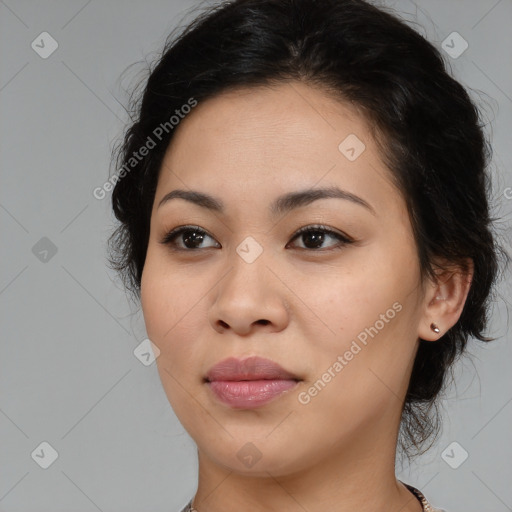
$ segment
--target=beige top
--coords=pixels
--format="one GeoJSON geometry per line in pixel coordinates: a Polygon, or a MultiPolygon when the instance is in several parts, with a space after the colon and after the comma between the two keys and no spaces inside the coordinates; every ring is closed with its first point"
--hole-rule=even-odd
{"type": "MultiPolygon", "coordinates": [[[[421,503],[423,512],[446,512],[442,509],[434,508],[427,500],[423,494],[419,490],[412,486],[400,480],[400,482],[410,490],[417,498],[420,503],[421,503]]],[[[191,501],[179,512],[189,512],[193,511],[192,507],[192,503],[193,499],[189,500],[191,501]]]]}

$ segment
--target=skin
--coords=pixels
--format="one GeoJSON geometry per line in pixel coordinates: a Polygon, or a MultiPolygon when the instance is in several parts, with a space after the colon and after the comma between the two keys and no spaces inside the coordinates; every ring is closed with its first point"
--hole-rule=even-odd
{"type": "Polygon", "coordinates": [[[178,126],[162,164],[152,212],[150,236],[141,285],[141,302],[148,336],[160,351],[156,364],[167,396],[180,422],[198,445],[199,483],[193,504],[199,512],[261,511],[420,512],[421,504],[395,477],[395,451],[402,407],[420,338],[433,342],[458,321],[472,277],[456,270],[442,274],[437,281],[422,281],[410,220],[401,193],[394,187],[364,118],[349,106],[306,84],[290,82],[274,86],[233,90],[199,104],[178,126]],[[234,409],[219,402],[202,381],[209,368],[229,355],[243,358],[254,355],[269,358],[303,379],[295,388],[257,409],[234,409]],[[321,199],[274,217],[268,207],[276,197],[289,192],[333,185],[358,196],[371,205],[374,213],[359,204],[340,198],[321,199]],[[347,364],[306,405],[298,400],[349,348],[360,333],[371,326],[397,302],[401,308],[347,364]],[[175,188],[208,193],[226,204],[222,214],[177,197],[158,207],[162,198],[175,188]],[[181,235],[174,240],[176,248],[160,243],[167,232],[181,225],[200,226],[207,234],[197,249],[188,249],[181,235]],[[299,228],[320,224],[347,235],[356,242],[337,247],[338,240],[328,235],[313,248],[307,236],[294,237],[299,228]],[[352,162],[337,147],[350,134],[355,134],[367,148],[352,162]],[[264,251],[250,264],[235,250],[250,235],[264,251]],[[262,457],[249,468],[236,455],[250,449],[262,457]],[[432,321],[442,329],[438,335],[429,328],[432,321]]]}

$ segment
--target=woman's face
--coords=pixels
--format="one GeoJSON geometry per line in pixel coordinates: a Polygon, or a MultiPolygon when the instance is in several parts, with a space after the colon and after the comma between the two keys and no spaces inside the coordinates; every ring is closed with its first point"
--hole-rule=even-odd
{"type": "Polygon", "coordinates": [[[161,352],[156,363],[166,394],[177,416],[197,444],[201,457],[235,472],[257,475],[284,475],[354,453],[354,460],[376,457],[386,445],[394,450],[403,399],[406,393],[424,311],[417,254],[406,207],[378,153],[363,117],[316,89],[294,82],[270,88],[254,88],[230,92],[199,104],[181,123],[164,158],[152,212],[150,237],[141,286],[141,301],[148,336],[161,352]],[[253,356],[269,359],[291,374],[292,379],[264,372],[268,367],[249,365],[243,376],[220,372],[206,382],[211,367],[227,358],[246,359],[253,356]],[[183,225],[190,228],[162,243],[167,233],[183,225]],[[168,193],[179,190],[177,196],[160,203],[168,193]],[[211,200],[200,199],[191,192],[211,196],[211,200]],[[309,233],[296,234],[301,228],[310,228],[309,233]],[[235,383],[245,376],[252,381],[235,383]]]}

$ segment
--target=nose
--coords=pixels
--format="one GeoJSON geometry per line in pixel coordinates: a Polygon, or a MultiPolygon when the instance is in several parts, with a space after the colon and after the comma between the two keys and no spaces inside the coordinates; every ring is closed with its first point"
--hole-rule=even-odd
{"type": "Polygon", "coordinates": [[[216,288],[216,295],[208,314],[210,323],[217,332],[224,332],[231,329],[235,333],[242,336],[246,336],[257,330],[264,330],[268,332],[279,332],[285,328],[289,320],[288,302],[286,298],[287,289],[267,266],[266,260],[262,255],[256,261],[249,263],[243,260],[235,251],[230,260],[230,269],[216,288]]]}

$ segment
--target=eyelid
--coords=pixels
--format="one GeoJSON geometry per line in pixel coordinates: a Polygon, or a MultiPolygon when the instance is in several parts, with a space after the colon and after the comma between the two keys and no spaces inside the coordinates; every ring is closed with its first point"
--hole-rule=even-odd
{"type": "MultiPolygon", "coordinates": [[[[192,225],[187,224],[183,225],[180,225],[165,233],[163,237],[159,243],[166,245],[171,245],[171,241],[176,238],[184,231],[197,231],[203,233],[212,239],[216,241],[216,243],[220,245],[216,240],[209,232],[197,225],[192,225]]],[[[179,250],[189,252],[197,251],[200,249],[185,249],[173,247],[173,250],[179,250]]]]}
{"type": "Polygon", "coordinates": [[[292,240],[304,233],[304,232],[315,231],[315,230],[322,231],[327,234],[336,236],[344,240],[348,243],[354,241],[354,239],[345,233],[341,231],[322,224],[312,224],[303,227],[297,230],[292,240]]]}
{"type": "Polygon", "coordinates": [[[317,253],[324,254],[333,251],[338,250],[357,241],[345,233],[341,231],[322,224],[312,224],[303,227],[296,231],[290,242],[286,244],[285,249],[294,241],[302,235],[303,233],[319,231],[338,240],[338,242],[332,246],[321,249],[313,249],[301,247],[296,248],[296,249],[310,253],[317,253]]]}
{"type": "MultiPolygon", "coordinates": [[[[345,233],[341,231],[322,224],[309,224],[295,231],[289,242],[286,244],[285,249],[292,242],[298,238],[304,233],[318,231],[338,239],[338,244],[327,248],[321,249],[297,248],[302,251],[324,253],[353,243],[357,241],[345,233]]],[[[160,241],[161,244],[171,246],[171,242],[179,236],[183,231],[197,231],[204,234],[214,240],[222,248],[221,244],[207,231],[199,226],[186,224],[178,226],[165,233],[163,237],[160,241]]],[[[210,249],[213,247],[208,247],[195,249],[175,247],[171,250],[187,252],[197,252],[206,249],[210,249]]]]}

